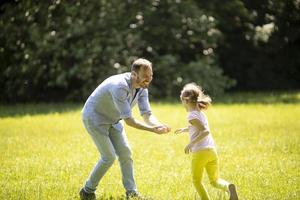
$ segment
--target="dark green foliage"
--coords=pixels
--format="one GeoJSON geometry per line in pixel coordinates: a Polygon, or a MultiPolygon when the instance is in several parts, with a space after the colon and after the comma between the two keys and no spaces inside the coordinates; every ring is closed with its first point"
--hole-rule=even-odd
{"type": "Polygon", "coordinates": [[[57,0],[47,1],[15,0],[2,3],[0,13],[0,80],[1,102],[84,100],[100,82],[110,75],[124,72],[129,70],[131,62],[138,57],[144,57],[152,61],[154,66],[154,79],[151,88],[151,95],[155,98],[177,97],[183,85],[189,82],[197,82],[210,94],[214,96],[222,94],[224,90],[233,86],[235,81],[225,76],[222,71],[237,80],[237,89],[272,89],[299,88],[299,52],[299,6],[296,1],[242,1],[238,0],[224,1],[220,7],[220,1],[214,1],[147,0],[143,1],[133,0],[122,1],[118,0],[93,0],[63,1],[57,0]],[[262,35],[257,34],[255,27],[274,22],[275,30],[266,42],[262,35]]]}
{"type": "Polygon", "coordinates": [[[197,1],[199,7],[209,11],[215,15],[219,22],[218,27],[224,36],[219,44],[217,53],[219,57],[220,65],[224,69],[224,73],[237,80],[236,89],[243,90],[280,90],[299,89],[300,84],[300,3],[296,0],[236,0],[224,1],[220,7],[220,1],[214,0],[210,1],[197,1]]]}

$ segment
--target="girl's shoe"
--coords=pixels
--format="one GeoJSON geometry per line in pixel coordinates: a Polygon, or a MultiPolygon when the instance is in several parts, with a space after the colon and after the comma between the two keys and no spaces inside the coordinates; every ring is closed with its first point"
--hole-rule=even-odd
{"type": "Polygon", "coordinates": [[[231,184],[228,186],[230,197],[229,199],[232,200],[238,200],[238,197],[235,185],[233,184],[231,184]]]}

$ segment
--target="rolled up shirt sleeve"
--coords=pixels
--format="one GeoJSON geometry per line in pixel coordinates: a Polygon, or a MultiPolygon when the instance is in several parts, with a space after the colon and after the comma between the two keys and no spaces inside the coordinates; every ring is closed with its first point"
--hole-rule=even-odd
{"type": "Polygon", "coordinates": [[[147,89],[143,89],[143,90],[139,96],[138,101],[138,105],[140,112],[141,115],[147,114],[151,114],[151,110],[149,100],[148,94],[148,90],[147,89]]]}
{"type": "Polygon", "coordinates": [[[129,118],[132,117],[132,114],[130,105],[128,101],[127,102],[128,94],[128,90],[127,92],[126,88],[120,87],[112,87],[110,91],[112,96],[113,102],[115,106],[119,112],[120,114],[120,118],[123,119],[129,118]]]}

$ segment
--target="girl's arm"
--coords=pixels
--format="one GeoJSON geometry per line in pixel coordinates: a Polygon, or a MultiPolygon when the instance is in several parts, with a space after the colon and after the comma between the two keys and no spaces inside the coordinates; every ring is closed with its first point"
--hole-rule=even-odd
{"type": "Polygon", "coordinates": [[[175,134],[179,134],[184,132],[188,132],[188,127],[183,127],[185,128],[180,128],[176,130],[175,129],[175,134]]]}
{"type": "Polygon", "coordinates": [[[198,129],[198,132],[202,132],[202,134],[198,134],[185,148],[185,152],[187,155],[190,151],[190,148],[196,143],[200,141],[210,133],[207,131],[203,132],[205,129],[204,125],[198,120],[197,119],[193,119],[189,121],[190,123],[198,129]]]}
{"type": "Polygon", "coordinates": [[[207,131],[203,132],[205,129],[204,125],[198,120],[197,119],[193,119],[189,121],[191,124],[197,128],[198,132],[202,132],[202,134],[198,134],[196,138],[192,139],[194,140],[189,143],[192,145],[198,142],[199,141],[200,141],[210,133],[207,131]]]}

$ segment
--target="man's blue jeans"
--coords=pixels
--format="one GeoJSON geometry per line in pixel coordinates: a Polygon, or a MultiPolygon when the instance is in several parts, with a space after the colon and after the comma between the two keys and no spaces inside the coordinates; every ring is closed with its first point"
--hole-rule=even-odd
{"type": "Polygon", "coordinates": [[[93,117],[83,116],[83,122],[86,129],[90,135],[94,142],[97,148],[101,155],[101,159],[99,160],[90,174],[88,180],[86,181],[85,188],[86,191],[91,193],[95,191],[100,181],[107,171],[112,165],[117,155],[122,173],[122,179],[123,185],[128,193],[137,191],[137,190],[134,178],[133,167],[133,161],[131,155],[131,150],[122,124],[119,122],[115,124],[111,125],[104,124],[104,125],[95,122],[92,118],[93,117]]]}

